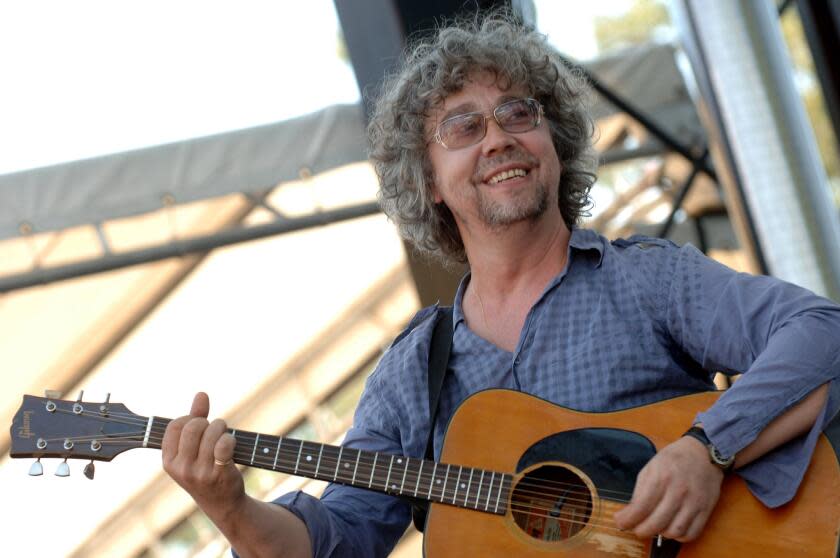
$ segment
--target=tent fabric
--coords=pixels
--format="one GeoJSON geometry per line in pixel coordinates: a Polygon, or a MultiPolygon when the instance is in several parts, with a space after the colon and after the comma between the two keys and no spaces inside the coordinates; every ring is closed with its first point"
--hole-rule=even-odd
{"type": "Polygon", "coordinates": [[[22,223],[28,223],[33,233],[60,229],[146,213],[163,207],[165,198],[180,204],[224,195],[234,192],[259,192],[283,182],[300,178],[303,168],[312,174],[366,159],[362,108],[358,105],[336,105],[299,118],[258,127],[0,176],[0,239],[19,236],[22,223]]]}
{"type": "MultiPolygon", "coordinates": [[[[179,204],[226,195],[235,192],[256,193],[285,181],[298,179],[304,167],[313,174],[365,159],[364,113],[360,105],[339,105],[302,117],[269,125],[122,153],[0,176],[0,240],[19,236],[23,222],[35,233],[106,221],[161,209],[165,198],[179,204]]],[[[683,142],[691,145],[704,136],[702,129],[675,60],[674,48],[669,45],[647,45],[633,48],[590,62],[587,66],[601,80],[683,142]]],[[[596,118],[613,113],[616,109],[603,100],[597,100],[592,110],[596,118]]]]}

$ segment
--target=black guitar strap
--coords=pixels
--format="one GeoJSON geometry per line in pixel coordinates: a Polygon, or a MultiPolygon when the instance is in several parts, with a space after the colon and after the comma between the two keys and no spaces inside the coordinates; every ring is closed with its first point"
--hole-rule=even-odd
{"type": "MultiPolygon", "coordinates": [[[[443,307],[439,313],[433,333],[429,356],[428,379],[428,387],[430,418],[430,430],[426,446],[425,459],[430,460],[434,459],[433,441],[434,437],[434,427],[438,412],[439,401],[445,375],[447,371],[453,336],[453,307],[443,307]]],[[[429,506],[429,501],[412,501],[412,516],[415,527],[422,532],[424,528],[429,506]]]]}

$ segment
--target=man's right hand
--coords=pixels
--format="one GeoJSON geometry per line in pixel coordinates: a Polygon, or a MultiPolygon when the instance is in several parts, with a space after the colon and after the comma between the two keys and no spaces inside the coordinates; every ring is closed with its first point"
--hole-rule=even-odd
{"type": "Polygon", "coordinates": [[[162,444],[163,469],[190,494],[201,509],[220,530],[243,558],[258,557],[311,558],[312,548],[307,527],[298,517],[283,507],[251,498],[245,493],[242,474],[232,461],[235,447],[235,437],[226,433],[227,425],[221,418],[208,423],[209,399],[205,393],[198,393],[195,397],[189,415],[173,420],[167,427],[162,444]]]}
{"type": "Polygon", "coordinates": [[[245,496],[242,474],[232,461],[236,438],[227,433],[226,421],[218,419],[208,423],[209,399],[206,393],[197,393],[194,399],[189,415],[171,421],[166,429],[162,444],[163,469],[183,488],[190,494],[202,510],[217,524],[226,522],[242,504],[245,496]]]}

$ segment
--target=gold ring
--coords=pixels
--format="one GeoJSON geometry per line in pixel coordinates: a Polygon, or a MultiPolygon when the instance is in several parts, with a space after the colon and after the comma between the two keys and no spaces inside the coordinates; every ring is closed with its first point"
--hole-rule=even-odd
{"type": "Polygon", "coordinates": [[[233,459],[230,459],[226,461],[222,461],[215,458],[214,459],[214,464],[217,466],[224,467],[232,463],[233,463],[233,459]]]}

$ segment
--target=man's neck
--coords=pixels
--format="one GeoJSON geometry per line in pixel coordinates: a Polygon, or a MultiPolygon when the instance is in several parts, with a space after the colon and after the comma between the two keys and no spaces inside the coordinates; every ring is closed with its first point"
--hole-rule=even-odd
{"type": "Polygon", "coordinates": [[[483,300],[502,298],[525,287],[529,290],[542,290],[548,282],[562,270],[565,264],[571,234],[562,219],[542,220],[536,223],[524,222],[499,230],[487,230],[467,240],[465,244],[471,271],[471,284],[480,291],[483,300]]]}

